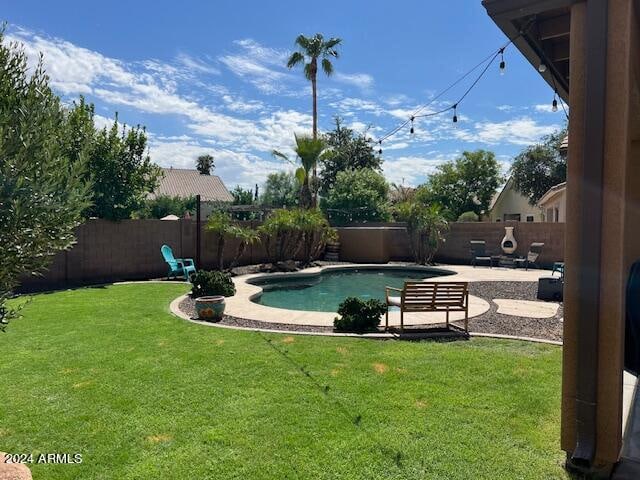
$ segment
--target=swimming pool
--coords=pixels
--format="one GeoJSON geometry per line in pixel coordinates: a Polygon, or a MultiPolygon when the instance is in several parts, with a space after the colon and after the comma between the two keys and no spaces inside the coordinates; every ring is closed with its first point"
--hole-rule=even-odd
{"type": "Polygon", "coordinates": [[[262,305],[278,308],[308,311],[336,312],[341,301],[350,296],[354,296],[364,299],[376,298],[385,301],[385,286],[401,288],[405,281],[425,279],[450,274],[444,270],[423,268],[419,269],[404,268],[400,269],[355,269],[351,268],[342,270],[336,269],[323,272],[319,274],[302,276],[298,275],[280,275],[266,278],[262,277],[249,281],[253,284],[260,286],[264,292],[251,300],[262,305]]]}

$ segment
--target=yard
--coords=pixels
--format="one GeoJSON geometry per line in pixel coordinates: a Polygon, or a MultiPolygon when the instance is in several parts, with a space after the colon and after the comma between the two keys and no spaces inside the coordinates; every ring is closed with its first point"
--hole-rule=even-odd
{"type": "Polygon", "coordinates": [[[559,430],[561,350],[555,346],[485,339],[449,343],[384,341],[264,334],[206,327],[182,321],[168,312],[169,301],[186,291],[188,286],[155,283],[91,288],[38,295],[22,309],[23,318],[12,323],[6,334],[0,335],[0,399],[0,451],[82,453],[81,465],[30,465],[35,478],[82,479],[291,478],[517,479],[566,478],[558,445],[559,430]]]}

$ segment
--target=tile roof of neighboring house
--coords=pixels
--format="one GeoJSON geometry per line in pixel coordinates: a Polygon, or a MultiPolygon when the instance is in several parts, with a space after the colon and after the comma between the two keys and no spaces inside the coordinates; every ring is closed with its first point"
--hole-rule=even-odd
{"type": "Polygon", "coordinates": [[[566,188],[566,181],[551,187],[548,191],[543,194],[541,198],[537,202],[539,206],[543,205],[557,194],[565,190],[566,188]]]}
{"type": "Polygon", "coordinates": [[[215,201],[228,202],[233,201],[233,197],[219,177],[215,175],[202,175],[196,170],[172,168],[163,168],[164,177],[160,181],[160,185],[151,196],[152,198],[163,195],[172,196],[185,197],[201,195],[201,201],[215,201]]]}

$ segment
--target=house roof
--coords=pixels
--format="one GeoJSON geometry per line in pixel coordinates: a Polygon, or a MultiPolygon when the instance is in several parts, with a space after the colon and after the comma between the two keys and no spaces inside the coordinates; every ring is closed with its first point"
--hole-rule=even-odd
{"type": "Polygon", "coordinates": [[[215,175],[205,175],[201,174],[196,170],[172,168],[163,168],[164,177],[160,181],[159,186],[152,195],[153,198],[164,195],[170,196],[185,197],[200,195],[202,201],[208,201],[229,202],[233,201],[233,197],[219,177],[215,175]]]}
{"type": "Polygon", "coordinates": [[[505,192],[510,188],[512,188],[513,182],[513,178],[510,176],[500,192],[495,192],[490,202],[489,209],[490,212],[494,207],[500,198],[503,194],[505,192]]]}
{"type": "Polygon", "coordinates": [[[542,206],[558,194],[562,192],[566,189],[566,182],[563,182],[554,186],[553,186],[546,192],[542,196],[538,201],[538,206],[542,206]]]}

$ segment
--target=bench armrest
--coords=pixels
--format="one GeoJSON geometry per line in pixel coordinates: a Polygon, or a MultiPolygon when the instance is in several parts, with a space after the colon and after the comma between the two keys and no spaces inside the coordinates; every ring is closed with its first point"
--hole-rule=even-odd
{"type": "Polygon", "coordinates": [[[385,286],[385,296],[388,301],[389,295],[389,291],[393,291],[402,293],[403,290],[397,288],[385,286]]]}

